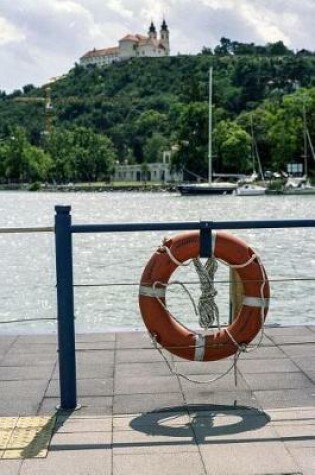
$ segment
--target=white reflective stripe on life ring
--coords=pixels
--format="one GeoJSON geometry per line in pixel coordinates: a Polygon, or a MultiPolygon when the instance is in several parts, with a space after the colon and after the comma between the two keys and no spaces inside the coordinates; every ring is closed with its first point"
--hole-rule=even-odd
{"type": "Polygon", "coordinates": [[[242,303],[244,305],[252,307],[258,307],[269,308],[269,299],[265,299],[257,297],[253,297],[245,296],[242,303]]]}
{"type": "Polygon", "coordinates": [[[162,287],[158,287],[144,286],[143,285],[139,287],[139,295],[147,297],[162,298],[166,297],[165,296],[166,288],[162,287]]]}
{"type": "Polygon", "coordinates": [[[195,351],[194,360],[197,361],[203,361],[204,357],[205,350],[205,346],[206,340],[204,336],[200,334],[196,334],[195,336],[196,340],[195,345],[195,351]]]}

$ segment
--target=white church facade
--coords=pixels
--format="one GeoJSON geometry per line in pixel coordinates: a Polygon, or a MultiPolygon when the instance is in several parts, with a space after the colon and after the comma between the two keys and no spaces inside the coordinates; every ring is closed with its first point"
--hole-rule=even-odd
{"type": "Polygon", "coordinates": [[[148,32],[148,36],[144,36],[139,34],[129,34],[119,40],[118,46],[102,49],[94,49],[84,54],[80,59],[80,64],[84,66],[93,64],[99,66],[107,65],[117,61],[126,60],[135,57],[158,57],[169,56],[170,52],[169,33],[170,32],[164,18],[158,36],[155,25],[152,21],[148,32]]]}

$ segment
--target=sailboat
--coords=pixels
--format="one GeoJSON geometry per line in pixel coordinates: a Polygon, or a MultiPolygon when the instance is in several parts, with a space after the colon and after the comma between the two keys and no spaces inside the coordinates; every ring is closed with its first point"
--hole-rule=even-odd
{"type": "Polygon", "coordinates": [[[251,115],[251,130],[252,144],[251,148],[252,164],[252,175],[248,181],[239,185],[235,192],[236,195],[241,196],[254,196],[263,195],[266,193],[266,189],[264,177],[256,142],[254,136],[253,122],[253,118],[251,115]],[[253,182],[260,176],[263,183],[263,185],[259,185],[253,182]],[[257,163],[259,172],[259,176],[256,171],[256,161],[257,163]]]}
{"type": "Polygon", "coordinates": [[[213,73],[213,69],[214,68],[210,67],[209,74],[209,122],[208,145],[208,182],[204,183],[182,184],[177,187],[179,191],[182,195],[204,195],[217,194],[215,195],[232,194],[237,187],[237,184],[218,182],[213,182],[212,179],[213,172],[212,171],[212,95],[213,73]]]}
{"type": "Polygon", "coordinates": [[[309,132],[307,125],[306,114],[305,107],[303,107],[303,124],[304,150],[303,154],[304,162],[304,176],[299,178],[295,178],[289,177],[284,187],[283,193],[286,194],[302,195],[307,194],[315,194],[315,187],[311,185],[308,175],[308,148],[310,149],[311,155],[315,162],[315,154],[313,144],[309,132]]]}

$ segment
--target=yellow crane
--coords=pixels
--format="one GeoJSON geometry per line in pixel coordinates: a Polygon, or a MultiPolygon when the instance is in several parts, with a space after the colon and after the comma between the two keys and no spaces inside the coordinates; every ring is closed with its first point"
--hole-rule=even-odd
{"type": "Polygon", "coordinates": [[[44,134],[49,134],[51,130],[52,116],[53,110],[51,98],[51,89],[48,85],[46,88],[45,86],[45,96],[31,96],[25,97],[19,96],[14,99],[17,102],[24,102],[43,103],[45,106],[45,121],[44,134]]]}

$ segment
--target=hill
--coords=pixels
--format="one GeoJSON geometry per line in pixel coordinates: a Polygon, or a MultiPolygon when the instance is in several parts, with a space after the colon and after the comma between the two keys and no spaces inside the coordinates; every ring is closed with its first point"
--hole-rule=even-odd
{"type": "MultiPolygon", "coordinates": [[[[101,68],[76,65],[66,76],[49,85],[51,98],[45,99],[47,87],[35,88],[31,85],[24,86],[23,91],[15,91],[11,94],[0,93],[0,176],[3,181],[54,180],[60,182],[86,180],[92,181],[109,178],[114,162],[144,163],[158,160],[162,150],[176,146],[177,152],[174,157],[173,166],[179,168],[184,167],[202,176],[206,174],[208,131],[208,72],[211,65],[214,69],[213,107],[214,125],[214,166],[216,171],[247,172],[251,169],[252,122],[256,145],[259,150],[264,169],[284,170],[288,163],[303,161],[305,128],[307,122],[310,139],[315,140],[314,114],[315,110],[315,54],[305,51],[294,54],[280,42],[262,47],[237,43],[223,38],[214,52],[205,48],[199,55],[158,58],[138,58],[101,68]],[[23,148],[30,150],[21,155],[23,148]]],[[[315,169],[313,160],[310,170],[315,169]]]]}

